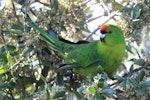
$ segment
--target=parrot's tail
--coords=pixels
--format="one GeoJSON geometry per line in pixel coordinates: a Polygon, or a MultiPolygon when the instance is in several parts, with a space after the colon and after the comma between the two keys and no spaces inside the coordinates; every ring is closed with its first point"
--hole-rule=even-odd
{"type": "Polygon", "coordinates": [[[42,29],[32,21],[30,17],[27,15],[27,18],[26,18],[30,25],[35,29],[40,32],[40,39],[41,39],[50,45],[51,48],[59,52],[65,53],[64,52],[71,47],[71,45],[60,41],[54,38],[49,34],[42,29]]]}

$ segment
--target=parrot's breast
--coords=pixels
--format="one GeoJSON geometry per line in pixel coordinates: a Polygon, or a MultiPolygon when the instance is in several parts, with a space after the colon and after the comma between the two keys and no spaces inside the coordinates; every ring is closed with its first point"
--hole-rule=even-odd
{"type": "Polygon", "coordinates": [[[100,57],[101,55],[102,57],[101,65],[104,69],[104,71],[109,75],[107,76],[111,76],[116,69],[121,65],[125,52],[125,44],[119,44],[112,46],[111,47],[104,44],[101,44],[101,48],[103,49],[99,50],[100,57]]]}

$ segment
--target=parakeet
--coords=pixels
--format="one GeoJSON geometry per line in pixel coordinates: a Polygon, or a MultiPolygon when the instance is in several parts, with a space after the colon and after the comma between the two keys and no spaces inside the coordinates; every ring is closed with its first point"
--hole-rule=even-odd
{"type": "Polygon", "coordinates": [[[29,16],[27,16],[27,20],[30,25],[39,32],[40,32],[40,39],[46,42],[49,46],[51,48],[59,52],[64,60],[64,64],[62,65],[65,65],[60,68],[61,69],[73,68],[75,72],[81,75],[86,76],[90,78],[94,76],[98,73],[106,72],[109,77],[112,77],[113,74],[119,66],[120,66],[124,56],[125,52],[125,39],[122,30],[118,27],[114,25],[110,24],[105,24],[100,27],[100,29],[101,35],[99,40],[96,40],[91,42],[67,43],[54,38],[38,26],[31,20],[29,16]]]}

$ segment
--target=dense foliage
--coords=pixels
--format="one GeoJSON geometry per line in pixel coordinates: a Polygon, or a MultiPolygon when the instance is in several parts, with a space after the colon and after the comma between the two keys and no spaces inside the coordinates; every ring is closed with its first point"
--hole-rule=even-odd
{"type": "Polygon", "coordinates": [[[150,0],[136,0],[132,1],[124,0],[54,0],[1,0],[0,11],[0,100],[18,100],[27,99],[31,100],[35,98],[38,100],[48,100],[53,99],[60,100],[64,100],[68,99],[71,100],[75,99],[92,100],[116,99],[121,100],[133,100],[137,99],[144,100],[148,99],[150,96],[150,34],[150,0]],[[124,35],[126,39],[126,54],[123,63],[114,75],[115,79],[113,80],[108,78],[107,74],[103,73],[96,76],[91,80],[84,77],[75,73],[72,69],[68,70],[64,70],[58,71],[57,68],[60,62],[63,60],[58,52],[54,51],[44,42],[40,40],[38,36],[38,32],[29,25],[26,20],[27,13],[32,19],[32,20],[55,38],[61,37],[67,40],[75,42],[82,39],[92,41],[94,36],[99,28],[103,23],[96,21],[104,17],[108,18],[104,23],[108,22],[113,21],[124,31],[124,35]],[[95,17],[93,14],[94,11],[99,9],[103,10],[95,17]],[[92,27],[89,23],[95,23],[94,30],[89,29],[92,27]],[[96,9],[92,9],[96,6],[96,9]],[[99,26],[95,25],[98,23],[99,26]]]}

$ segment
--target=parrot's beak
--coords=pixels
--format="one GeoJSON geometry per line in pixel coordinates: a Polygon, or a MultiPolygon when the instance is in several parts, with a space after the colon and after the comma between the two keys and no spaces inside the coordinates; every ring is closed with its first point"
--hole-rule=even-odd
{"type": "Polygon", "coordinates": [[[100,37],[101,42],[105,42],[105,34],[101,34],[100,37]]]}

